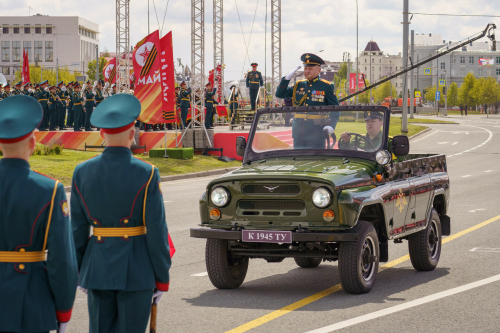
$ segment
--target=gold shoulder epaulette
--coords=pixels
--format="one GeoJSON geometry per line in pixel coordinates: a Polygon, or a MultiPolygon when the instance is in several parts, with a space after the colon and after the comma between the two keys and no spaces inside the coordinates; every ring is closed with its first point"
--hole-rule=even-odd
{"type": "Polygon", "coordinates": [[[321,79],[322,82],[329,84],[331,84],[331,82],[327,81],[329,80],[321,79]]]}

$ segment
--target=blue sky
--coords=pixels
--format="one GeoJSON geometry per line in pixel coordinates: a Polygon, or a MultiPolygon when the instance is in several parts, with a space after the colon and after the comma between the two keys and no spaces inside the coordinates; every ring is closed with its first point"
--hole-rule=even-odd
{"type": "MultiPolygon", "coordinates": [[[[314,1],[282,0],[282,59],[284,76],[300,63],[300,54],[325,50],[319,54],[324,60],[341,61],[343,52],[350,52],[353,59],[356,53],[356,0],[318,0],[314,1]]],[[[265,73],[265,52],[267,48],[267,74],[271,76],[270,31],[270,0],[268,0],[268,14],[267,35],[265,34],[266,0],[224,0],[224,32],[226,79],[237,79],[242,77],[242,71],[249,70],[249,62],[259,62],[259,70],[265,73]],[[246,51],[242,30],[246,39],[250,39],[249,58],[245,61],[246,51]],[[237,4],[242,27],[236,9],[237,4]]],[[[100,25],[100,47],[115,51],[115,0],[98,0],[72,1],[52,0],[48,2],[33,0],[0,0],[1,15],[28,15],[28,7],[32,7],[31,14],[37,13],[55,16],[81,16],[100,25]]],[[[383,51],[396,54],[402,50],[402,22],[403,0],[359,0],[359,50],[363,49],[372,37],[383,51]]],[[[191,0],[154,0],[150,1],[150,31],[157,30],[162,24],[167,2],[168,6],[162,33],[173,31],[174,57],[181,58],[184,64],[191,64],[190,40],[191,18],[191,0]]],[[[419,33],[429,33],[442,34],[443,39],[455,41],[469,36],[483,29],[490,22],[500,23],[499,18],[446,17],[414,15],[410,28],[419,33]]],[[[410,0],[410,13],[491,14],[500,13],[500,0],[484,0],[480,2],[465,0],[446,1],[442,0],[410,0]]],[[[148,0],[130,0],[131,24],[131,44],[134,45],[148,33],[148,0]]],[[[212,1],[205,2],[205,64],[206,72],[213,67],[212,1]]]]}

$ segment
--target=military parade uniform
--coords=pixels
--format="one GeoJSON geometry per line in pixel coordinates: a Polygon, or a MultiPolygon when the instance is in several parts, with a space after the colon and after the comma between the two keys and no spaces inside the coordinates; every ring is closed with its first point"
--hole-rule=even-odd
{"type": "Polygon", "coordinates": [[[10,88],[10,84],[6,84],[4,87],[4,90],[0,96],[2,100],[7,98],[11,96],[11,93],[5,90],[6,88],[10,88]]]}
{"type": "MultiPolygon", "coordinates": [[[[247,73],[246,82],[246,87],[249,88],[251,107],[252,110],[256,110],[256,101],[260,87],[264,86],[263,85],[263,81],[262,74],[258,71],[250,71],[247,73]]],[[[252,63],[251,66],[255,66],[256,68],[257,64],[256,63],[252,63]]]]}
{"type": "Polygon", "coordinates": [[[22,94],[21,90],[20,89],[20,88],[22,84],[22,82],[18,82],[17,84],[16,82],[14,89],[11,94],[11,96],[14,96],[22,94]]]}
{"type": "MultiPolygon", "coordinates": [[[[80,92],[73,91],[72,94],[73,109],[74,117],[74,131],[81,131],[81,117],[84,112],[83,111],[83,107],[82,103],[84,102],[84,97],[80,96],[80,92]]],[[[75,83],[75,89],[80,87],[79,83],[75,83]]]]}
{"type": "MultiPolygon", "coordinates": [[[[152,165],[134,157],[129,147],[114,146],[105,148],[103,153],[77,166],[72,180],[71,213],[80,279],[80,286],[88,290],[88,303],[91,333],[102,332],[145,332],[148,322],[152,302],[153,290],[168,291],[169,283],[169,270],[171,263],[168,241],[168,232],[160,183],[160,175],[158,169],[152,165]],[[89,239],[91,228],[93,233],[89,239]]],[[[115,134],[131,129],[140,113],[141,107],[139,100],[133,96],[126,94],[120,94],[108,98],[97,107],[91,119],[92,124],[109,134],[115,134]]]]}
{"type": "MultiPolygon", "coordinates": [[[[346,142],[341,139],[339,139],[338,145],[339,149],[348,150],[357,150],[358,148],[364,151],[372,152],[378,150],[382,146],[384,137],[383,134],[383,130],[380,130],[378,134],[371,139],[368,133],[365,136],[366,140],[355,136],[350,139],[350,141],[346,142]]],[[[365,115],[365,121],[372,119],[379,119],[381,122],[383,119],[383,114],[377,111],[371,112],[367,111],[365,115]]],[[[391,136],[388,140],[388,150],[392,152],[392,139],[391,136]]]]}
{"type": "Polygon", "coordinates": [[[49,126],[50,114],[48,108],[48,106],[49,92],[45,91],[42,87],[42,85],[47,84],[49,80],[44,80],[46,81],[41,82],[36,92],[36,97],[39,102],[41,105],[44,113],[42,122],[40,123],[39,130],[43,131],[47,130],[49,126]]]}
{"type": "MultiPolygon", "coordinates": [[[[326,142],[323,130],[324,126],[331,126],[334,130],[341,113],[337,112],[330,112],[326,115],[315,112],[297,112],[294,116],[294,120],[292,126],[292,135],[294,142],[294,149],[305,149],[309,148],[322,149],[326,148],[326,142]]],[[[293,87],[288,87],[290,81],[284,77],[281,81],[276,92],[276,97],[281,98],[292,98],[293,106],[339,105],[338,100],[334,93],[334,85],[326,80],[322,79],[318,76],[312,80],[300,80],[295,83],[293,87]]],[[[323,60],[315,55],[309,54],[304,54],[301,58],[305,66],[318,66],[324,64],[323,60]]]]}
{"type": "Polygon", "coordinates": [[[73,88],[69,87],[69,86],[74,84],[74,82],[72,81],[68,83],[67,91],[66,92],[66,96],[68,108],[68,114],[67,118],[66,125],[68,128],[73,127],[74,120],[73,103],[73,92],[74,92],[73,88]]]}
{"type": "Polygon", "coordinates": [[[187,125],[187,120],[188,112],[190,107],[191,99],[191,88],[187,89],[183,88],[181,83],[180,101],[181,117],[182,124],[185,129],[187,125]]]}
{"type": "Polygon", "coordinates": [[[206,110],[205,123],[205,128],[209,129],[214,127],[213,126],[213,118],[214,114],[213,113],[215,100],[214,99],[215,93],[216,95],[217,88],[214,88],[212,92],[205,91],[205,106],[206,110]]]}
{"type": "MultiPolygon", "coordinates": [[[[0,228],[0,312],[0,332],[45,332],[58,329],[58,323],[65,323],[70,320],[77,284],[77,268],[74,244],[69,217],[70,213],[63,184],[49,177],[31,170],[28,162],[24,159],[3,157],[0,161],[0,228]]],[[[29,137],[42,119],[43,111],[39,103],[31,97],[19,95],[0,102],[0,144],[18,142],[29,137]]]]}
{"type": "MultiPolygon", "coordinates": [[[[238,99],[239,95],[237,91],[235,86],[233,86],[229,89],[233,90],[231,96],[229,104],[230,115],[228,116],[232,119],[233,119],[233,114],[234,116],[237,111],[238,105],[238,99]],[[233,89],[234,87],[234,91],[233,89]]],[[[230,124],[234,124],[234,120],[232,120],[230,124]]]]}
{"type": "Polygon", "coordinates": [[[66,109],[66,96],[67,91],[63,91],[60,87],[64,85],[64,82],[62,81],[61,80],[56,88],[56,94],[59,98],[57,102],[57,123],[60,131],[65,129],[66,109]]]}
{"type": "Polygon", "coordinates": [[[57,95],[55,91],[55,87],[54,86],[50,87],[50,88],[48,104],[48,108],[50,115],[50,123],[49,130],[52,131],[58,130],[56,128],[58,115],[57,104],[58,100],[57,99],[57,95]]]}
{"type": "Polygon", "coordinates": [[[92,131],[90,119],[93,112],[94,106],[94,96],[95,96],[90,86],[90,81],[87,81],[87,85],[85,91],[84,90],[85,102],[85,131],[92,131]]]}

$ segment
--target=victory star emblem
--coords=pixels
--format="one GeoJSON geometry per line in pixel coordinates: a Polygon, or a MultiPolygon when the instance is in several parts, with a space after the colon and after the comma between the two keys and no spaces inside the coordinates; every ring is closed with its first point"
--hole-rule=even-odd
{"type": "Polygon", "coordinates": [[[140,54],[138,54],[144,58],[144,60],[145,62],[147,58],[150,52],[151,51],[146,48],[148,47],[145,47],[145,49],[144,53],[140,54]]]}

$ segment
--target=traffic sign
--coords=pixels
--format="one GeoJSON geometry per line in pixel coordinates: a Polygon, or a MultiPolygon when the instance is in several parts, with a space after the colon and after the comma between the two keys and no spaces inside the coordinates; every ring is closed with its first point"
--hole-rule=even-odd
{"type": "Polygon", "coordinates": [[[436,96],[435,94],[436,99],[435,97],[436,101],[438,101],[440,100],[440,91],[436,91],[436,96]]]}
{"type": "Polygon", "coordinates": [[[431,75],[432,70],[430,69],[432,68],[424,68],[424,75],[431,75]]]}
{"type": "Polygon", "coordinates": [[[443,79],[439,80],[439,86],[445,86],[445,81],[446,80],[443,79]]]}
{"type": "Polygon", "coordinates": [[[415,91],[415,97],[417,98],[421,97],[421,92],[419,91],[415,91]]]}

